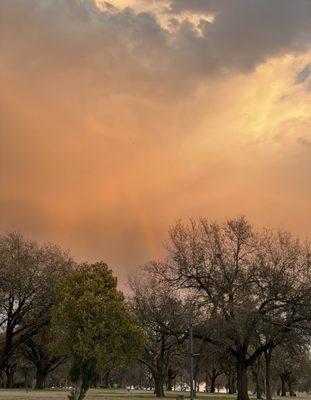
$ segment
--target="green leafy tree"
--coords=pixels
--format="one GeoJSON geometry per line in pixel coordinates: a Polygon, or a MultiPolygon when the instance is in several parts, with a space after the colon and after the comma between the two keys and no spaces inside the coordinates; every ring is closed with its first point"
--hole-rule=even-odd
{"type": "Polygon", "coordinates": [[[70,378],[75,384],[75,388],[69,398],[79,400],[84,397],[92,379],[96,377],[97,372],[106,368],[126,365],[138,357],[144,340],[144,333],[139,327],[134,316],[129,310],[124,300],[123,294],[117,290],[117,280],[104,262],[92,264],[83,264],[62,280],[58,286],[57,299],[52,311],[52,322],[56,337],[55,346],[63,355],[67,355],[71,358],[70,378]]]}

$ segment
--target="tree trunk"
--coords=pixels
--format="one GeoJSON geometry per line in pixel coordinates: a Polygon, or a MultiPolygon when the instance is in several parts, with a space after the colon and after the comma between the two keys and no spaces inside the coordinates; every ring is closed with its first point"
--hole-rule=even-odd
{"type": "Polygon", "coordinates": [[[9,372],[6,372],[6,388],[11,388],[9,389],[13,388],[14,382],[14,371],[10,370],[9,372]]]}
{"type": "Polygon", "coordinates": [[[215,393],[216,383],[216,377],[213,373],[210,377],[211,384],[210,387],[210,393],[215,393]]]}
{"type": "Polygon", "coordinates": [[[193,397],[196,398],[197,396],[197,392],[196,387],[197,385],[195,380],[194,378],[193,389],[193,397]]]}
{"type": "Polygon", "coordinates": [[[261,361],[259,358],[258,363],[257,363],[251,367],[253,378],[254,383],[255,385],[255,389],[254,393],[256,394],[256,398],[258,399],[262,399],[263,389],[262,390],[261,379],[261,361]]]}
{"type": "Polygon", "coordinates": [[[48,374],[47,370],[38,365],[36,369],[36,379],[35,388],[38,389],[44,389],[45,387],[45,381],[48,374]]]}
{"type": "Polygon", "coordinates": [[[13,365],[7,365],[4,370],[4,371],[6,375],[6,388],[13,388],[14,384],[14,375],[16,370],[16,366],[15,364],[13,365]]]}
{"type": "Polygon", "coordinates": [[[260,386],[257,386],[256,391],[256,398],[258,399],[262,399],[262,390],[260,386]]]}
{"type": "Polygon", "coordinates": [[[286,397],[286,383],[285,378],[282,374],[280,377],[281,379],[281,395],[282,397],[286,397]]]}
{"type": "Polygon", "coordinates": [[[232,384],[233,394],[236,394],[237,392],[236,378],[235,380],[234,378],[232,384]]]}
{"type": "Polygon", "coordinates": [[[173,383],[174,375],[173,371],[170,369],[168,370],[167,383],[167,389],[168,391],[172,391],[173,387],[173,383]]]}
{"type": "Polygon", "coordinates": [[[245,353],[241,352],[242,353],[238,354],[237,361],[237,392],[238,390],[237,400],[249,400],[248,389],[247,367],[245,353]]]}
{"type": "Polygon", "coordinates": [[[161,398],[165,397],[164,390],[164,384],[162,376],[156,375],[154,377],[155,389],[155,393],[156,397],[161,398]]]}
{"type": "Polygon", "coordinates": [[[109,387],[109,381],[110,375],[110,371],[106,371],[104,374],[103,381],[103,387],[106,389],[110,388],[109,387]]]}
{"type": "Polygon", "coordinates": [[[263,390],[262,389],[260,380],[260,376],[257,375],[256,378],[255,384],[256,398],[258,399],[262,399],[263,390]]]}
{"type": "Polygon", "coordinates": [[[234,394],[235,392],[235,390],[234,383],[230,381],[228,381],[228,394],[234,394]]]}
{"type": "Polygon", "coordinates": [[[293,389],[292,384],[292,380],[289,378],[287,381],[288,385],[289,393],[291,397],[295,397],[296,395],[293,389]]]}
{"type": "Polygon", "coordinates": [[[266,377],[265,375],[266,381],[266,400],[272,400],[272,394],[271,375],[271,362],[272,350],[269,350],[264,353],[265,357],[266,367],[266,377]]]}
{"type": "Polygon", "coordinates": [[[80,400],[81,398],[83,382],[83,374],[84,373],[80,372],[77,379],[75,387],[74,396],[74,400],[80,400]]]}
{"type": "Polygon", "coordinates": [[[231,371],[226,374],[227,381],[228,393],[230,394],[234,394],[235,392],[235,379],[234,375],[231,371]]]}

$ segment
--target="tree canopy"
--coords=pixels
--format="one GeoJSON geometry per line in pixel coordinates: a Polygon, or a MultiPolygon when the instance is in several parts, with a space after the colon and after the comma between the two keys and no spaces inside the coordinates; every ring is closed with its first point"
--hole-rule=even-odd
{"type": "Polygon", "coordinates": [[[73,263],[69,256],[56,246],[48,245],[40,246],[33,241],[27,240],[21,235],[16,232],[0,236],[0,328],[2,332],[0,347],[0,370],[4,368],[18,347],[35,335],[49,322],[51,307],[54,301],[54,292],[56,283],[72,268],[73,263]]]}
{"type": "Polygon", "coordinates": [[[250,389],[254,390],[258,399],[265,395],[266,400],[272,400],[273,393],[294,396],[297,389],[310,391],[311,283],[310,242],[300,240],[288,232],[254,229],[245,218],[235,218],[222,223],[211,223],[206,219],[191,220],[187,223],[179,222],[170,229],[166,255],[162,259],[148,263],[131,276],[127,298],[117,287],[117,280],[104,262],[78,264],[64,251],[53,245],[40,245],[16,233],[0,234],[0,385],[43,388],[45,384],[66,387],[75,385],[69,399],[82,400],[89,386],[126,385],[152,389],[157,397],[164,397],[165,390],[184,390],[192,377],[197,384],[204,383],[206,391],[214,392],[219,385],[225,386],[230,393],[238,392],[238,400],[248,400],[250,389]],[[188,369],[190,350],[192,354],[193,374],[188,369]],[[190,342],[189,325],[194,335],[190,342]]]}
{"type": "Polygon", "coordinates": [[[52,311],[52,320],[54,329],[56,333],[56,344],[61,354],[68,354],[72,361],[71,368],[71,377],[76,383],[76,389],[72,396],[76,400],[80,400],[84,395],[92,378],[101,366],[119,367],[131,362],[138,356],[144,339],[144,335],[135,318],[126,305],[123,294],[117,290],[117,280],[104,262],[93,264],[84,264],[80,265],[60,282],[57,289],[56,301],[52,311]]]}
{"type": "Polygon", "coordinates": [[[225,347],[236,360],[238,395],[238,400],[248,400],[247,369],[266,351],[281,343],[289,332],[310,330],[311,289],[310,246],[306,243],[302,243],[287,232],[274,233],[268,230],[256,233],[244,217],[230,220],[223,224],[211,223],[206,219],[193,220],[188,224],[177,223],[170,231],[170,239],[167,256],[163,261],[151,263],[150,270],[159,281],[165,281],[177,288],[194,292],[198,297],[197,305],[201,311],[201,317],[198,322],[196,336],[221,348],[225,347]]]}

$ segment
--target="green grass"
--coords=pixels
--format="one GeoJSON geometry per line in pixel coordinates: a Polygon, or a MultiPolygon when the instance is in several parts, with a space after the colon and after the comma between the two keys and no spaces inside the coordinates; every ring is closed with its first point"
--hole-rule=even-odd
{"type": "MultiPolygon", "coordinates": [[[[12,390],[0,389],[0,400],[66,400],[69,393],[69,391],[63,390],[30,390],[27,392],[24,390],[12,390]]],[[[131,390],[131,391],[116,389],[117,390],[90,389],[86,397],[86,400],[136,400],[134,399],[145,400],[156,399],[153,393],[149,391],[145,391],[131,390]]],[[[215,400],[233,400],[237,396],[220,394],[212,395],[211,394],[199,393],[196,399],[215,400]]],[[[171,392],[166,394],[167,398],[174,399],[179,395],[183,395],[187,398],[189,398],[189,392],[171,392]]],[[[295,400],[304,399],[296,396],[295,400]]]]}

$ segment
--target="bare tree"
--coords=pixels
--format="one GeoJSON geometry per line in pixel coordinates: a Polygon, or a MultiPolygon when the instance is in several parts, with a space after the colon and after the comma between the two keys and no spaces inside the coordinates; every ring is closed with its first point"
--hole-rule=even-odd
{"type": "Polygon", "coordinates": [[[200,380],[205,382],[205,390],[215,394],[217,380],[224,372],[223,365],[224,365],[223,361],[227,353],[225,349],[221,349],[210,344],[200,339],[196,339],[194,348],[197,355],[195,358],[194,371],[194,375],[196,383],[200,383],[200,380]]]}
{"type": "Polygon", "coordinates": [[[272,361],[273,369],[279,377],[281,382],[281,394],[284,398],[288,391],[290,396],[295,396],[295,387],[298,383],[300,378],[304,378],[304,377],[308,370],[308,365],[311,365],[310,354],[310,342],[299,336],[292,336],[291,338],[276,349],[273,354],[272,361]]]}
{"type": "Polygon", "coordinates": [[[155,393],[157,397],[164,397],[164,385],[167,380],[170,367],[172,364],[172,359],[186,350],[181,347],[187,337],[187,313],[185,313],[185,308],[181,300],[164,285],[160,287],[155,287],[148,277],[141,275],[130,281],[131,291],[131,304],[147,335],[147,342],[143,354],[139,359],[140,362],[147,366],[154,380],[155,388],[155,393]]]}
{"type": "Polygon", "coordinates": [[[163,261],[152,263],[150,267],[156,278],[178,288],[194,291],[200,296],[200,308],[206,319],[196,328],[196,336],[221,348],[225,347],[236,360],[238,400],[248,400],[248,368],[263,354],[278,345],[290,331],[310,329],[311,307],[310,308],[311,286],[310,250],[308,246],[300,242],[287,233],[274,233],[268,230],[256,234],[245,218],[236,218],[223,224],[209,223],[205,218],[197,221],[192,220],[189,225],[179,223],[170,230],[170,239],[167,258],[163,261]],[[262,332],[266,332],[268,328],[274,333],[268,337],[264,336],[260,344],[256,339],[262,332]]]}
{"type": "Polygon", "coordinates": [[[35,242],[25,240],[20,234],[14,233],[0,236],[0,328],[2,333],[0,347],[0,370],[11,364],[10,359],[19,346],[38,333],[48,322],[50,318],[49,311],[53,302],[55,284],[58,278],[72,266],[72,260],[57,247],[49,245],[39,247],[35,242]]]}

